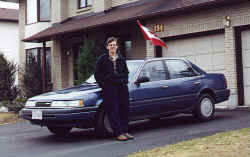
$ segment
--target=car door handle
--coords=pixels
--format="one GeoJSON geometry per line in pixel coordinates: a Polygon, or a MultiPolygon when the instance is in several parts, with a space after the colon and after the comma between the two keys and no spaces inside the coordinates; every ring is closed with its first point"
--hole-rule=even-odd
{"type": "Polygon", "coordinates": [[[196,85],[200,85],[201,82],[195,82],[192,84],[196,85]]]}
{"type": "Polygon", "coordinates": [[[168,87],[168,85],[166,85],[161,87],[164,89],[167,89],[168,87]]]}

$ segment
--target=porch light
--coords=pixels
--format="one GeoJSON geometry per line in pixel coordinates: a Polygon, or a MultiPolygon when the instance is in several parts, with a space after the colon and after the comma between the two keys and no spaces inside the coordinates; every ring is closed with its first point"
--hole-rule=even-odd
{"type": "Polygon", "coordinates": [[[231,25],[231,20],[230,16],[226,16],[224,20],[223,19],[224,23],[223,21],[225,27],[230,27],[231,25]]]}

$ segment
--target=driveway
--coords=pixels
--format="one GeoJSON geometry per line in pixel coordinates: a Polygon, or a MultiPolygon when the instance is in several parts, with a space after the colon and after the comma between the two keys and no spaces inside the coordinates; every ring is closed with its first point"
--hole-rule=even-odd
{"type": "Polygon", "coordinates": [[[132,134],[135,135],[136,139],[130,141],[122,142],[116,141],[112,139],[106,138],[101,139],[96,137],[92,129],[85,130],[75,129],[68,137],[57,137],[53,135],[45,128],[39,128],[41,127],[31,125],[27,122],[20,122],[16,124],[12,124],[3,126],[0,126],[0,156],[7,157],[86,157],[115,157],[124,156],[128,154],[142,150],[151,149],[155,147],[167,145],[191,139],[212,135],[216,133],[245,128],[250,127],[250,108],[241,108],[234,110],[221,110],[216,112],[214,120],[204,123],[200,123],[190,115],[182,115],[163,119],[158,122],[147,121],[143,121],[132,124],[130,128],[132,134]]]}

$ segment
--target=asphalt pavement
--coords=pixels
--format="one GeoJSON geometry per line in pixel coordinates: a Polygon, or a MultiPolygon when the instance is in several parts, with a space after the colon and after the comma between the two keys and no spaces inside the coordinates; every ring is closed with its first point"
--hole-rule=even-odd
{"type": "Polygon", "coordinates": [[[151,149],[160,146],[170,145],[179,142],[211,135],[222,132],[250,127],[250,108],[239,108],[234,110],[220,110],[215,113],[215,119],[209,122],[201,123],[190,115],[182,115],[166,118],[156,122],[148,121],[144,121],[133,123],[130,127],[130,131],[135,137],[135,139],[130,141],[122,142],[117,141],[111,138],[99,138],[95,136],[93,129],[88,129],[84,130],[78,129],[73,129],[71,134],[65,137],[58,137],[50,133],[46,127],[42,128],[38,126],[31,125],[27,122],[19,122],[15,124],[0,126],[0,156],[3,157],[118,157],[122,156],[143,150],[151,149]]]}

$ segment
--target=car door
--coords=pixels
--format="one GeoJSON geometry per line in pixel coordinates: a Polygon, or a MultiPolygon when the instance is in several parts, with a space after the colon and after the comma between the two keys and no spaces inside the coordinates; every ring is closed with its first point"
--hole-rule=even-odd
{"type": "Polygon", "coordinates": [[[191,107],[197,102],[197,94],[199,91],[201,87],[201,78],[200,74],[193,69],[192,68],[186,61],[179,59],[166,59],[165,62],[168,72],[170,80],[169,80],[167,84],[168,88],[168,94],[169,98],[167,104],[168,104],[167,109],[170,111],[175,111],[180,110],[187,109],[191,107]]]}
{"type": "Polygon", "coordinates": [[[151,61],[145,64],[141,70],[139,75],[138,78],[146,77],[148,80],[147,82],[143,82],[141,83],[135,84],[131,93],[131,101],[130,106],[132,113],[131,113],[133,117],[144,116],[151,115],[159,113],[161,109],[161,105],[164,104],[164,99],[166,96],[165,85],[167,78],[168,74],[167,76],[166,70],[164,64],[162,60],[154,60],[156,61],[151,61]]]}

